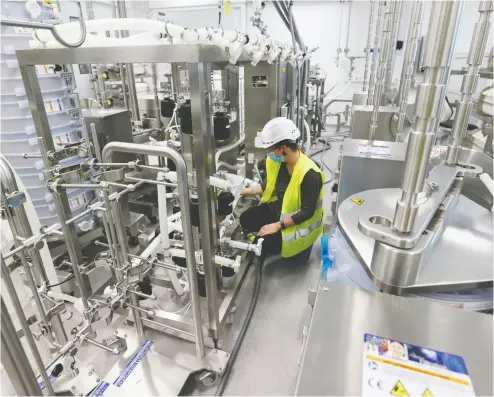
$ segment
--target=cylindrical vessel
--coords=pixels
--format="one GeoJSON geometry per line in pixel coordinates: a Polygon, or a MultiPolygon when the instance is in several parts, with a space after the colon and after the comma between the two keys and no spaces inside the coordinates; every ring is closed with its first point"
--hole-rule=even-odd
{"type": "Polygon", "coordinates": [[[392,84],[394,68],[396,50],[396,46],[398,34],[398,29],[400,21],[401,12],[402,8],[402,0],[397,0],[395,1],[390,1],[390,11],[392,11],[392,16],[390,36],[388,47],[387,62],[384,86],[384,93],[387,99],[388,103],[392,100],[391,96],[392,92],[392,84]]]}
{"type": "Polygon", "coordinates": [[[479,7],[479,21],[476,23],[469,53],[468,58],[468,68],[467,73],[463,76],[463,80],[461,88],[462,96],[457,108],[451,134],[452,140],[448,147],[446,158],[446,163],[452,165],[457,163],[460,150],[467,128],[469,119],[473,105],[472,97],[476,90],[479,77],[478,71],[483,61],[486,46],[489,35],[491,20],[491,15],[494,8],[494,1],[491,0],[487,1],[481,1],[479,7]]]}
{"type": "Polygon", "coordinates": [[[408,98],[414,72],[414,64],[421,27],[421,23],[423,12],[423,0],[414,0],[412,7],[412,11],[411,18],[408,30],[403,69],[397,98],[398,98],[397,103],[400,107],[399,111],[395,141],[400,142],[406,116],[406,110],[408,103],[408,98]]]}
{"type": "Polygon", "coordinates": [[[392,226],[401,232],[410,232],[413,228],[418,209],[417,196],[423,189],[429,160],[444,97],[458,32],[464,1],[439,1],[433,3],[426,41],[423,64],[425,68],[424,81],[419,87],[417,95],[415,114],[415,130],[410,135],[406,154],[401,198],[397,203],[392,226]]]}
{"type": "MultiPolygon", "coordinates": [[[[394,7],[391,5],[395,2],[390,2],[386,7],[382,32],[382,41],[379,47],[379,53],[378,58],[379,60],[375,77],[375,85],[373,93],[373,101],[372,99],[373,111],[371,117],[371,122],[369,130],[369,145],[375,138],[378,123],[379,111],[384,90],[384,86],[386,71],[390,37],[391,31],[391,25],[394,14],[394,7]]],[[[380,10],[384,12],[384,7],[380,10]]]]}
{"type": "Polygon", "coordinates": [[[373,23],[376,0],[371,0],[371,4],[369,17],[368,32],[367,42],[366,49],[366,56],[364,73],[363,80],[363,85],[362,89],[364,92],[367,91],[368,76],[371,57],[372,36],[373,30],[373,23]]]}
{"type": "Polygon", "coordinates": [[[374,35],[374,45],[373,49],[371,69],[369,81],[369,87],[367,101],[368,107],[373,105],[375,85],[376,76],[379,59],[379,49],[381,41],[382,27],[382,22],[384,17],[386,5],[386,1],[379,1],[375,32],[374,35]]]}

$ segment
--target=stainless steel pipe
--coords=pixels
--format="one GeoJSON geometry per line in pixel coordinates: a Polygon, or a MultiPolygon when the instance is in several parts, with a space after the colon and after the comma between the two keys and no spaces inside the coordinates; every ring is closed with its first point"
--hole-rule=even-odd
{"type": "Polygon", "coordinates": [[[473,106],[473,102],[472,97],[476,90],[479,77],[479,67],[482,65],[491,24],[491,15],[494,9],[494,1],[489,0],[487,1],[481,1],[479,7],[479,20],[475,26],[467,62],[468,66],[467,72],[463,77],[461,89],[462,96],[457,108],[451,134],[452,141],[448,146],[446,157],[446,164],[453,165],[457,163],[462,143],[466,133],[468,122],[473,106]]]}
{"type": "Polygon", "coordinates": [[[452,61],[464,4],[464,0],[459,1],[439,1],[433,3],[425,46],[423,65],[425,67],[424,80],[418,89],[415,112],[415,131],[411,132],[407,147],[402,185],[402,197],[397,203],[392,226],[402,233],[410,232],[413,228],[418,211],[417,196],[423,190],[431,151],[446,91],[446,86],[452,61]]]}
{"type": "Polygon", "coordinates": [[[384,17],[386,6],[386,1],[379,1],[378,9],[377,13],[376,26],[374,36],[374,44],[372,58],[371,70],[369,80],[369,87],[367,99],[367,106],[373,106],[376,75],[379,61],[379,50],[381,41],[382,27],[382,22],[384,17]]]}
{"type": "Polygon", "coordinates": [[[194,321],[196,348],[197,354],[200,358],[204,357],[204,343],[197,278],[196,276],[197,272],[196,261],[193,243],[191,215],[189,201],[189,187],[186,163],[182,156],[174,149],[170,147],[160,146],[151,146],[138,144],[119,142],[111,142],[104,147],[103,152],[103,160],[106,162],[111,162],[113,153],[121,152],[157,156],[163,158],[170,158],[175,164],[177,169],[179,200],[182,211],[182,224],[184,235],[185,248],[187,268],[189,276],[191,303],[194,315],[194,321]]]}
{"type": "Polygon", "coordinates": [[[157,68],[156,63],[152,63],[151,65],[152,79],[153,91],[155,108],[156,116],[156,128],[159,129],[164,125],[162,125],[161,114],[161,110],[159,98],[158,93],[158,89],[157,68]]]}
{"type": "Polygon", "coordinates": [[[397,126],[395,141],[400,143],[406,116],[406,110],[408,103],[408,98],[415,70],[415,60],[418,42],[421,32],[421,24],[423,13],[423,0],[414,0],[412,7],[411,17],[408,29],[407,38],[407,42],[405,52],[403,68],[397,98],[397,103],[399,107],[397,126]]]}
{"type": "Polygon", "coordinates": [[[1,361],[14,388],[17,396],[41,396],[42,392],[17,334],[11,318],[2,297],[1,300],[1,317],[2,323],[0,328],[1,332],[1,361]]]}
{"type": "MultiPolygon", "coordinates": [[[[140,126],[141,117],[140,116],[139,109],[136,86],[135,85],[135,78],[134,71],[132,62],[125,65],[128,82],[128,87],[130,103],[130,108],[132,113],[132,117],[137,126],[141,127],[140,126]]],[[[125,1],[121,0],[117,0],[117,13],[119,18],[127,18],[126,8],[125,1]]],[[[121,37],[129,37],[129,33],[128,30],[121,30],[120,33],[121,37]]],[[[121,75],[122,83],[124,85],[124,76],[121,75]]]]}
{"type": "MultiPolygon", "coordinates": [[[[39,251],[35,248],[31,246],[25,248],[31,258],[32,268],[28,264],[23,251],[18,252],[24,268],[37,306],[44,324],[50,332],[52,330],[58,343],[63,344],[67,342],[67,336],[59,315],[53,316],[50,328],[46,318],[44,306],[37,292],[37,285],[45,284],[50,285],[39,251]]],[[[8,215],[8,221],[13,234],[26,240],[34,235],[24,205],[20,205],[11,208],[11,214],[14,216],[8,215]]],[[[19,191],[19,189],[13,171],[7,161],[2,157],[0,157],[0,183],[2,190],[2,201],[4,198],[5,194],[19,191]]],[[[23,246],[23,243],[16,239],[16,247],[23,246]]],[[[47,303],[48,308],[52,307],[51,303],[47,303]]]]}
{"type": "Polygon", "coordinates": [[[394,13],[394,2],[387,2],[388,5],[380,8],[380,12],[385,12],[382,32],[381,45],[379,46],[378,63],[377,70],[375,74],[375,85],[372,94],[372,101],[373,111],[371,117],[371,123],[369,129],[369,145],[374,141],[378,124],[379,110],[383,96],[386,71],[389,47],[389,42],[392,28],[391,26],[394,13]]]}
{"type": "Polygon", "coordinates": [[[88,300],[89,296],[87,280],[85,280],[80,272],[79,267],[83,262],[81,248],[77,245],[77,235],[73,224],[70,225],[66,224],[67,216],[66,214],[70,214],[70,209],[67,196],[57,192],[52,193],[54,200],[55,206],[60,219],[60,224],[65,240],[73,272],[77,283],[81,298],[85,311],[88,311],[90,308],[88,300]]]}
{"type": "Polygon", "coordinates": [[[388,48],[387,61],[386,71],[384,85],[384,94],[386,99],[388,103],[394,101],[394,96],[392,99],[392,88],[394,69],[396,51],[396,47],[397,39],[402,7],[402,0],[389,1],[390,11],[392,11],[391,29],[388,48]]]}
{"type": "Polygon", "coordinates": [[[20,301],[16,293],[16,289],[10,276],[10,273],[2,255],[0,255],[0,264],[2,277],[13,304],[24,334],[32,353],[34,359],[38,367],[46,387],[50,395],[54,397],[55,393],[45,368],[40,354],[26,318],[20,301]]]}
{"type": "Polygon", "coordinates": [[[363,84],[362,91],[367,91],[367,88],[369,69],[371,58],[372,35],[373,31],[373,23],[375,10],[376,0],[371,0],[370,3],[371,3],[370,10],[368,28],[368,33],[366,49],[365,66],[363,80],[363,84]]]}

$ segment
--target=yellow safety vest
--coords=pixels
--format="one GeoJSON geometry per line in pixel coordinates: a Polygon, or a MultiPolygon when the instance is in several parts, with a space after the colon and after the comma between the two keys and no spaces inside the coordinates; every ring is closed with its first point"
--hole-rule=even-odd
{"type": "MultiPolygon", "coordinates": [[[[313,216],[300,224],[289,227],[282,231],[282,251],[281,253],[283,257],[291,257],[303,251],[311,246],[321,234],[323,230],[323,188],[321,188],[315,212],[313,216]]],[[[306,172],[312,169],[320,174],[324,185],[324,174],[319,168],[311,159],[301,152],[292,174],[291,178],[283,199],[280,221],[285,220],[300,211],[301,207],[301,196],[300,187],[306,172]]],[[[273,195],[278,174],[281,164],[274,161],[268,157],[266,161],[267,183],[261,199],[262,203],[269,203],[277,201],[277,197],[273,195]]]]}

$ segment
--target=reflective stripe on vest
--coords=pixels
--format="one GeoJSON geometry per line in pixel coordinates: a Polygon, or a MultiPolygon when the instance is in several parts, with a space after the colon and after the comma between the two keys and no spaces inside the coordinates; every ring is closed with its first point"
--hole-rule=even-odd
{"type": "MultiPolygon", "coordinates": [[[[281,214],[280,219],[282,221],[283,221],[291,217],[300,211],[296,211],[294,212],[293,212],[285,214],[281,214]]],[[[315,210],[316,211],[321,208],[322,208],[323,202],[323,200],[319,200],[316,205],[315,210]]]]}
{"type": "Polygon", "coordinates": [[[322,220],[318,220],[312,224],[307,228],[301,229],[296,230],[294,234],[288,234],[283,235],[283,242],[291,242],[301,237],[304,237],[308,235],[313,231],[317,229],[321,226],[322,222],[322,220]]]}
{"type": "Polygon", "coordinates": [[[274,161],[268,157],[266,160],[266,170],[267,176],[266,185],[265,189],[261,198],[261,202],[265,203],[269,203],[277,201],[277,197],[273,195],[275,188],[278,174],[281,164],[274,161]]]}

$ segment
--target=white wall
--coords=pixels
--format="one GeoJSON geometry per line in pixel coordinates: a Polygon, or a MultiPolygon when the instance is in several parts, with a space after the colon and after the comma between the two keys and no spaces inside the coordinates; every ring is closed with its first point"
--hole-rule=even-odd
{"type": "MultiPolygon", "coordinates": [[[[350,5],[349,1],[307,0],[296,0],[294,7],[294,16],[305,44],[310,48],[320,46],[313,55],[311,63],[318,63],[326,70],[328,82],[327,87],[339,82],[332,95],[341,91],[348,78],[349,62],[341,53],[339,67],[336,64],[337,47],[345,48],[348,17],[348,12],[350,5]]],[[[127,1],[128,17],[157,18],[158,12],[164,12],[167,19],[191,28],[207,26],[218,26],[218,0],[153,0],[151,1],[127,1]]],[[[365,56],[363,49],[366,47],[370,6],[370,1],[353,0],[348,46],[350,56],[365,56]]],[[[453,67],[458,69],[465,65],[475,23],[478,19],[478,9],[479,1],[466,1],[456,49],[456,58],[453,67]]],[[[251,1],[243,0],[231,0],[231,14],[222,16],[222,26],[227,29],[237,29],[254,35],[258,34],[258,30],[251,25],[250,18],[255,10],[251,1]]],[[[268,33],[276,39],[291,43],[291,35],[280,19],[272,3],[268,0],[261,16],[268,26],[268,33]]],[[[353,92],[361,90],[365,59],[355,60],[356,69],[349,89],[342,98],[351,98],[353,92]]],[[[406,40],[412,1],[404,0],[398,40],[406,40]]],[[[102,1],[95,1],[93,7],[96,18],[106,18],[111,16],[111,8],[102,1]]],[[[427,31],[432,1],[425,1],[422,31],[425,36],[427,31]]],[[[396,53],[394,78],[397,83],[400,76],[404,49],[396,53]]],[[[459,92],[462,76],[452,76],[450,83],[450,91],[459,92]]],[[[479,82],[478,93],[485,85],[485,80],[479,82]]],[[[66,13],[65,4],[75,4],[63,2],[62,12],[66,13]]],[[[488,44],[488,49],[492,47],[492,34],[488,44]]],[[[453,100],[455,95],[451,93],[453,100]]]]}

